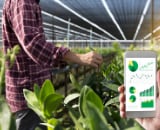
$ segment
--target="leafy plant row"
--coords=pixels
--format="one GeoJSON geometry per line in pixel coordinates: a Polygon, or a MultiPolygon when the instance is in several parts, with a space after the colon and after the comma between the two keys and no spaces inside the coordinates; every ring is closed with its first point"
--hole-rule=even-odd
{"type": "MultiPolygon", "coordinates": [[[[134,120],[130,119],[122,119],[119,114],[118,88],[123,82],[123,59],[124,51],[120,48],[119,44],[113,44],[113,48],[108,51],[104,52],[104,54],[109,54],[110,52],[114,52],[117,54],[110,64],[106,60],[99,69],[94,72],[89,74],[83,78],[78,79],[71,72],[70,75],[71,86],[69,94],[66,97],[55,90],[54,86],[50,80],[46,80],[42,86],[34,85],[34,91],[29,91],[31,90],[24,89],[24,94],[30,108],[34,110],[39,116],[43,121],[44,123],[40,124],[47,126],[48,130],[136,130],[143,130],[134,120]]],[[[0,121],[0,130],[15,130],[14,120],[5,102],[4,98],[1,98],[0,112],[0,116],[5,118],[6,114],[8,115],[8,121],[6,125],[2,125],[1,119],[0,121]]],[[[132,45],[129,49],[135,49],[132,45]]],[[[39,128],[35,129],[39,130],[39,128]]],[[[94,50],[97,51],[98,49],[94,50]]],[[[159,61],[158,64],[159,67],[159,61]]]]}
{"type": "Polygon", "coordinates": [[[70,92],[67,97],[62,97],[64,96],[59,94],[53,89],[54,87],[48,79],[44,84],[41,89],[36,84],[33,92],[28,90],[24,90],[25,97],[28,102],[29,107],[33,109],[41,118],[45,123],[41,124],[47,126],[49,130],[79,130],[98,130],[96,129],[103,130],[126,130],[133,129],[140,130],[142,129],[134,120],[130,119],[122,119],[119,115],[118,86],[123,84],[123,50],[119,46],[115,45],[113,49],[116,53],[116,57],[112,61],[110,64],[105,63],[100,67],[98,71],[96,71],[91,74],[87,75],[85,79],[81,78],[81,80],[77,80],[74,75],[70,72],[70,78],[72,85],[70,92]]]}

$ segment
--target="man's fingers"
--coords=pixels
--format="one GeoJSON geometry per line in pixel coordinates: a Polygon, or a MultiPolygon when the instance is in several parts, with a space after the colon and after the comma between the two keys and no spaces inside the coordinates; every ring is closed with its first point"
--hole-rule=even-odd
{"type": "Polygon", "coordinates": [[[157,83],[159,89],[160,87],[160,70],[158,70],[157,73],[157,83]]]}
{"type": "Polygon", "coordinates": [[[126,117],[125,106],[125,96],[124,92],[125,90],[124,85],[121,85],[118,89],[118,90],[120,93],[119,97],[120,105],[120,116],[124,118],[126,117]]]}
{"type": "Polygon", "coordinates": [[[96,63],[99,65],[103,62],[103,59],[101,55],[97,54],[95,54],[94,61],[96,63]]]}
{"type": "Polygon", "coordinates": [[[103,60],[102,56],[99,54],[93,51],[85,54],[87,55],[85,56],[87,60],[88,64],[90,64],[92,66],[97,68],[102,64],[103,60]]]}
{"type": "Polygon", "coordinates": [[[125,104],[124,103],[120,103],[120,111],[125,111],[125,104]]]}
{"type": "Polygon", "coordinates": [[[124,118],[126,117],[125,104],[124,103],[120,103],[120,115],[123,119],[124,118]]]}
{"type": "Polygon", "coordinates": [[[125,97],[124,93],[121,93],[119,96],[119,101],[123,103],[125,103],[125,97]]]}
{"type": "Polygon", "coordinates": [[[135,119],[139,124],[143,124],[143,118],[135,118],[135,119]]]}
{"type": "Polygon", "coordinates": [[[120,111],[120,115],[123,119],[124,118],[126,117],[126,112],[124,111],[120,111]]]}
{"type": "Polygon", "coordinates": [[[122,86],[118,87],[118,91],[121,93],[124,93],[125,87],[124,89],[124,85],[120,85],[122,86]]]}
{"type": "MultiPolygon", "coordinates": [[[[158,89],[158,93],[160,93],[160,70],[158,70],[157,73],[157,83],[158,89]]],[[[160,94],[159,97],[160,99],[160,94]]]]}

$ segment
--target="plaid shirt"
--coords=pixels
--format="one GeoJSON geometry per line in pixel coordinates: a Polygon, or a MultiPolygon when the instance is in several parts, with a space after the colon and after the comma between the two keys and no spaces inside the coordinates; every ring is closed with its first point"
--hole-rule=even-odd
{"type": "MultiPolygon", "coordinates": [[[[46,42],[43,28],[42,24],[42,20],[41,11],[39,4],[36,0],[5,0],[2,17],[2,27],[4,51],[6,52],[8,48],[13,48],[14,45],[19,44],[21,49],[17,56],[16,55],[16,60],[12,68],[7,67],[5,76],[6,82],[6,98],[12,112],[16,112],[23,109],[27,108],[26,102],[23,95],[23,89],[25,88],[33,90],[34,82],[41,86],[45,79],[50,79],[51,76],[50,73],[51,68],[57,66],[62,62],[62,57],[70,50],[62,47],[55,47],[52,43],[46,42]]],[[[7,61],[5,66],[9,66],[9,61],[7,61]]]]}

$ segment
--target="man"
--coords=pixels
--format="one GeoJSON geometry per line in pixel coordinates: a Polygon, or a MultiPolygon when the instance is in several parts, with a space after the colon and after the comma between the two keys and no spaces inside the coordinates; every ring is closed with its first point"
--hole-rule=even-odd
{"type": "MultiPolygon", "coordinates": [[[[45,79],[50,79],[50,72],[51,68],[59,65],[63,62],[69,62],[76,63],[82,65],[89,65],[93,67],[98,67],[102,62],[102,57],[98,54],[94,52],[90,52],[85,54],[78,54],[72,53],[69,49],[62,47],[57,47],[50,43],[46,42],[43,28],[42,24],[42,20],[41,11],[39,4],[39,0],[5,0],[2,17],[2,26],[3,40],[4,50],[6,54],[8,48],[12,48],[18,44],[21,49],[16,58],[14,65],[10,68],[8,67],[6,71],[6,99],[11,110],[16,116],[16,120],[17,130],[33,130],[39,124],[40,120],[35,113],[28,108],[25,101],[23,93],[23,89],[26,88],[32,90],[33,88],[33,84],[36,83],[41,86],[45,79]]],[[[6,62],[6,66],[9,66],[9,62],[6,62]]]]}
{"type": "MultiPolygon", "coordinates": [[[[155,117],[151,118],[136,118],[135,120],[146,130],[160,130],[160,94],[159,96],[158,94],[157,99],[156,113],[155,117]]],[[[120,93],[119,99],[120,103],[120,113],[121,117],[125,118],[126,117],[125,106],[125,92],[124,94],[125,89],[123,85],[118,88],[118,89],[120,93]]],[[[157,82],[158,90],[160,93],[160,70],[158,70],[157,75],[157,82]]]]}

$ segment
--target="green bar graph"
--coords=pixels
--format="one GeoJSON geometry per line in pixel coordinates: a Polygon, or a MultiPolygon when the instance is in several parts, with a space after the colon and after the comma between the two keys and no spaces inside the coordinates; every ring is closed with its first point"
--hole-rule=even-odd
{"type": "Polygon", "coordinates": [[[148,96],[154,96],[154,86],[150,87],[150,88],[145,90],[141,92],[140,91],[140,95],[141,97],[148,96]]]}
{"type": "Polygon", "coordinates": [[[152,108],[154,105],[154,101],[152,100],[149,100],[141,102],[141,107],[144,108],[152,108]]]}

